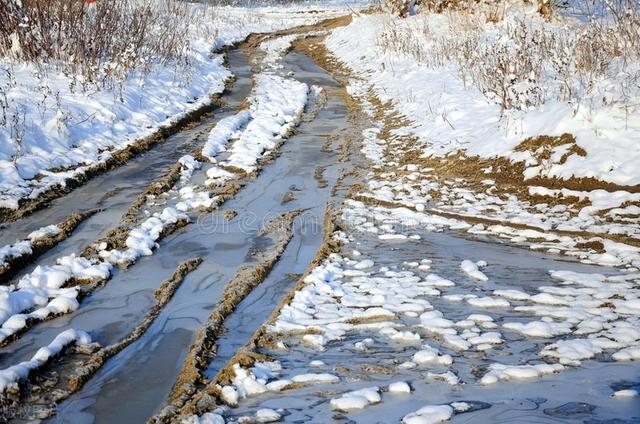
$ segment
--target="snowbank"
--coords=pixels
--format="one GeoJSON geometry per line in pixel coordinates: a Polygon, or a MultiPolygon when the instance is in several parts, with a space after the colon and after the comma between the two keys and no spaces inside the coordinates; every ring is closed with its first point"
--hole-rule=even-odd
{"type": "Polygon", "coordinates": [[[227,151],[228,155],[225,160],[207,170],[208,184],[221,184],[225,181],[233,178],[233,174],[222,168],[225,167],[240,170],[247,173],[254,172],[257,168],[259,160],[266,154],[276,148],[279,144],[299,123],[308,100],[309,86],[296,80],[265,73],[261,73],[254,76],[254,89],[248,100],[250,104],[249,108],[222,120],[212,129],[202,151],[203,155],[212,162],[216,162],[215,158],[221,151],[227,151]]]}
{"type": "MultiPolygon", "coordinates": [[[[635,105],[640,94],[636,88],[621,94],[625,74],[640,67],[639,63],[632,63],[630,70],[622,71],[620,62],[612,62],[609,77],[597,79],[594,87],[574,93],[575,97],[565,101],[559,100],[558,93],[562,79],[552,68],[545,68],[540,81],[522,83],[523,91],[533,84],[542,88],[543,103],[532,106],[523,106],[504,110],[489,93],[461,78],[458,64],[446,59],[438,59],[434,46],[442,39],[462,41],[468,34],[462,33],[455,13],[448,18],[446,14],[417,15],[403,19],[391,18],[383,14],[356,16],[350,25],[335,29],[326,40],[326,45],[335,56],[367,81],[363,90],[370,86],[381,102],[392,102],[392,108],[410,120],[411,124],[401,131],[418,137],[424,155],[443,156],[462,149],[469,156],[491,157],[503,156],[515,161],[525,161],[527,165],[525,176],[529,178],[540,175],[552,178],[589,177],[621,185],[640,185],[640,174],[636,165],[640,160],[640,110],[635,105]],[[587,155],[569,154],[561,160],[570,145],[558,146],[549,159],[538,160],[529,152],[515,151],[516,146],[529,137],[542,135],[559,136],[565,133],[574,135],[579,148],[584,149],[587,155]],[[625,101],[626,96],[633,100],[625,101]]],[[[577,33],[576,23],[568,19],[544,23],[532,6],[508,9],[502,22],[479,25],[476,43],[499,43],[509,30],[525,22],[531,32],[539,30],[565,38],[577,33]]],[[[543,60],[534,56],[533,61],[543,60]]]]}
{"type": "Polygon", "coordinates": [[[257,162],[262,156],[265,151],[275,148],[280,140],[286,136],[299,123],[306,104],[309,91],[307,84],[291,79],[283,78],[275,75],[259,74],[254,77],[255,81],[255,88],[251,100],[251,119],[237,141],[231,146],[229,157],[222,164],[241,169],[248,173],[253,172],[256,168],[257,162]]]}

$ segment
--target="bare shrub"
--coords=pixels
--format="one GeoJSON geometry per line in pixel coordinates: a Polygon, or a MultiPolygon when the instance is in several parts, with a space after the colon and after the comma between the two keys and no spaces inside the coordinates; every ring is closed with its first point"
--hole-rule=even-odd
{"type": "MultiPolygon", "coordinates": [[[[382,49],[412,56],[417,61],[433,69],[450,63],[457,64],[459,77],[465,85],[470,82],[504,109],[526,109],[542,105],[549,97],[578,104],[585,97],[594,99],[600,94],[594,91],[600,81],[609,78],[621,84],[617,99],[623,103],[632,98],[631,94],[639,78],[638,61],[640,57],[640,16],[637,7],[632,6],[633,0],[603,0],[599,14],[591,13],[580,23],[557,25],[536,19],[512,19],[503,22],[505,9],[496,12],[497,3],[479,3],[464,10],[448,11],[449,30],[443,34],[432,34],[428,29],[428,15],[423,16],[424,29],[420,30],[413,29],[408,25],[388,24],[378,38],[378,44],[382,49]],[[499,24],[501,37],[491,36],[491,32],[485,32],[485,23],[499,24]]],[[[612,101],[600,98],[596,101],[612,101]]]]}
{"type": "MultiPolygon", "coordinates": [[[[387,11],[396,16],[405,17],[412,14],[417,11],[424,12],[429,12],[442,13],[449,10],[466,10],[479,1],[475,0],[381,0],[383,8],[387,11]]],[[[501,2],[501,0],[495,0],[497,2],[501,2]]],[[[490,0],[488,1],[493,2],[494,0],[490,0]]]]}
{"type": "Polygon", "coordinates": [[[147,73],[153,63],[179,62],[187,59],[189,24],[192,20],[187,5],[176,0],[120,0],[100,1],[88,6],[83,0],[0,0],[0,55],[16,60],[43,65],[55,65],[59,70],[74,75],[81,75],[84,81],[109,85],[126,78],[127,73],[134,68],[147,73]]]}
{"type": "Polygon", "coordinates": [[[549,20],[551,19],[553,12],[553,0],[539,0],[537,1],[538,7],[538,13],[546,19],[549,20]]]}
{"type": "Polygon", "coordinates": [[[636,57],[640,55],[640,10],[637,0],[610,0],[605,2],[606,8],[613,21],[612,28],[615,35],[615,39],[619,43],[618,48],[618,52],[622,55],[626,52],[632,52],[636,57]]]}
{"type": "Polygon", "coordinates": [[[415,0],[382,0],[382,5],[385,10],[394,16],[405,17],[409,15],[415,3],[415,0]]]}
{"type": "Polygon", "coordinates": [[[467,9],[476,1],[472,0],[421,0],[417,3],[422,12],[427,11],[438,13],[442,13],[449,10],[462,10],[467,9]]]}
{"type": "MultiPolygon", "coordinates": [[[[418,62],[423,63],[427,61],[428,47],[424,40],[424,38],[415,34],[419,31],[415,28],[407,27],[398,25],[392,21],[390,21],[384,24],[384,28],[377,38],[377,43],[378,47],[385,51],[400,53],[404,55],[412,57],[418,62]]],[[[428,26],[424,24],[424,28],[428,30],[428,26]]]]}

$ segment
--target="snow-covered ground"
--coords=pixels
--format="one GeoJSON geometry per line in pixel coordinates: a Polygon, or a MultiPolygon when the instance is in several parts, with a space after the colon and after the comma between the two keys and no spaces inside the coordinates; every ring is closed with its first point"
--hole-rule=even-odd
{"type": "Polygon", "coordinates": [[[0,371],[0,393],[6,390],[17,386],[20,381],[28,378],[29,374],[47,363],[71,344],[84,345],[91,342],[91,338],[86,332],[70,329],[62,332],[48,345],[39,349],[29,361],[25,361],[0,371]]]}
{"type": "Polygon", "coordinates": [[[33,244],[41,239],[58,235],[62,230],[56,225],[52,224],[41,228],[32,232],[27,235],[26,239],[16,241],[15,243],[6,245],[0,248],[0,269],[8,265],[8,263],[11,259],[15,259],[25,255],[31,254],[33,251],[33,244]]]}
{"type": "Polygon", "coordinates": [[[547,23],[530,7],[512,1],[497,24],[487,20],[486,10],[421,14],[402,19],[379,13],[357,16],[350,25],[335,29],[324,41],[329,52],[352,72],[348,90],[374,119],[373,126],[363,131],[364,154],[375,164],[360,195],[372,202],[384,202],[421,211],[428,207],[435,213],[451,214],[480,221],[469,231],[476,234],[494,234],[517,241],[538,240],[536,248],[560,251],[606,265],[637,265],[637,247],[640,241],[638,212],[640,174],[636,165],[640,158],[637,98],[640,94],[629,78],[637,74],[640,61],[634,54],[610,60],[605,69],[590,79],[578,69],[579,49],[560,49],[561,43],[576,44],[575,34],[589,38],[591,29],[572,17],[558,16],[547,23]],[[500,71],[497,66],[509,58],[505,87],[509,102],[480,83],[500,71]],[[533,60],[531,74],[521,81],[517,61],[533,60]],[[591,245],[590,259],[567,245],[591,245]],[[571,75],[560,74],[562,69],[574,69],[571,75]],[[562,59],[569,64],[564,67],[554,62],[562,59]],[[560,137],[543,139],[538,136],[560,137]]]}
{"type": "Polygon", "coordinates": [[[518,2],[508,2],[503,19],[496,23],[483,21],[488,18],[480,13],[473,15],[466,11],[437,14],[421,14],[402,19],[379,13],[356,17],[352,24],[335,30],[325,43],[331,52],[357,75],[363,76],[382,102],[392,101],[392,108],[411,121],[404,132],[417,136],[424,155],[444,156],[463,149],[468,156],[492,157],[499,156],[526,163],[525,177],[543,176],[551,178],[590,177],[621,185],[640,185],[640,175],[636,165],[640,159],[640,149],[634,148],[640,141],[640,111],[636,105],[640,94],[637,85],[626,81],[638,73],[640,61],[622,57],[608,64],[607,71],[588,81],[577,70],[578,64],[568,65],[567,70],[575,72],[575,76],[562,76],[554,60],[578,60],[555,46],[545,50],[532,48],[541,42],[551,42],[571,46],[579,36],[586,37],[584,22],[558,16],[551,22],[545,22],[536,11],[536,6],[525,6],[518,2]],[[516,151],[516,147],[527,138],[542,135],[559,136],[565,133],[574,134],[578,146],[586,151],[586,155],[569,151],[570,144],[555,147],[550,157],[542,160],[535,157],[535,151],[516,151]],[[472,75],[473,71],[494,73],[497,79],[505,78],[507,100],[487,87],[477,85],[483,80],[472,75]],[[478,71],[459,60],[454,53],[447,50],[468,50],[468,55],[477,57],[478,71]],[[535,61],[531,74],[520,76],[518,60],[535,61]],[[495,68],[483,69],[485,49],[494,52],[495,68]],[[499,60],[508,60],[509,75],[500,76],[499,60]],[[572,94],[561,94],[565,83],[572,94]]]}
{"type": "Polygon", "coordinates": [[[78,88],[76,77],[27,63],[17,63],[8,59],[0,59],[0,67],[11,71],[0,73],[0,84],[6,94],[7,116],[12,117],[0,127],[0,208],[16,208],[21,198],[36,197],[52,185],[63,184],[65,180],[107,159],[113,152],[153,133],[160,127],[169,125],[180,117],[209,103],[213,94],[221,93],[230,74],[223,64],[223,55],[214,53],[222,47],[241,41],[252,32],[268,32],[304,24],[308,24],[346,13],[343,8],[321,9],[309,6],[268,8],[211,7],[201,20],[190,26],[191,42],[188,51],[189,66],[170,64],[154,65],[149,75],[134,71],[117,87],[112,89],[96,87],[85,90],[78,88]]]}
{"type": "MultiPolygon", "coordinates": [[[[528,7],[509,8],[499,23],[453,22],[459,14],[419,15],[401,21],[383,14],[358,15],[350,25],[330,31],[325,43],[331,53],[351,70],[348,92],[364,111],[351,117],[371,166],[355,167],[335,188],[342,205],[334,220],[338,229],[327,234],[322,254],[253,340],[237,353],[240,360],[218,375],[220,384],[203,377],[188,395],[186,411],[203,410],[199,416],[178,417],[189,423],[329,421],[431,423],[453,420],[514,422],[560,418],[604,420],[636,418],[640,376],[635,362],[640,359],[640,261],[640,230],[635,219],[640,195],[628,187],[548,188],[544,178],[512,194],[491,177],[443,176],[426,164],[457,160],[458,154],[524,163],[522,181],[538,176],[568,178],[593,177],[601,184],[637,185],[640,177],[632,162],[640,153],[629,146],[639,141],[635,121],[621,126],[621,99],[615,85],[627,77],[621,74],[598,80],[594,87],[578,87],[575,79],[560,80],[548,69],[511,83],[505,98],[478,87],[452,57],[439,55],[445,39],[449,47],[464,48],[463,40],[517,49],[509,40],[535,28],[564,36],[580,23],[561,17],[545,23],[528,7]],[[576,138],[560,145],[518,148],[527,136],[560,135],[569,130],[576,138]],[[569,204],[536,201],[561,195],[579,200],[569,204]],[[571,95],[562,100],[563,83],[569,83],[571,95]]],[[[296,80],[296,72],[284,70],[282,58],[294,41],[307,33],[264,39],[256,48],[252,91],[240,109],[231,110],[202,138],[202,148],[180,158],[176,183],[159,194],[147,195],[118,247],[99,241],[81,256],[61,256],[51,265],[40,265],[0,291],[0,344],[43,320],[80,309],[81,282],[90,287],[110,278],[115,265],[127,266],[155,253],[164,232],[179,222],[195,221],[259,172],[266,159],[276,159],[276,149],[313,108],[322,88],[296,80]]],[[[228,73],[211,50],[245,38],[247,33],[309,22],[340,12],[301,13],[285,23],[277,21],[292,14],[271,9],[224,8],[217,17],[218,38],[202,40],[200,64],[211,79],[193,93],[167,101],[165,88],[162,107],[175,107],[171,115],[193,106],[187,99],[220,90],[228,73]]],[[[90,335],[69,328],[27,360],[19,359],[0,370],[0,391],[9,390],[73,344],[90,344],[90,335]]],[[[25,170],[99,161],[35,154],[23,156],[25,170]]],[[[60,230],[50,225],[0,250],[0,261],[27,252],[32,241],[60,230]]],[[[352,133],[345,131],[340,161],[348,159],[352,133]]],[[[147,109],[137,109],[125,125],[147,115],[147,109]]],[[[99,145],[113,147],[104,134],[94,134],[99,145]]],[[[207,347],[210,360],[218,352],[213,339],[207,347]]],[[[148,132],[161,123],[150,114],[148,132]]],[[[631,102],[625,105],[627,118],[636,114],[631,102]]],[[[75,154],[77,147],[69,144],[58,148],[75,154]]]]}

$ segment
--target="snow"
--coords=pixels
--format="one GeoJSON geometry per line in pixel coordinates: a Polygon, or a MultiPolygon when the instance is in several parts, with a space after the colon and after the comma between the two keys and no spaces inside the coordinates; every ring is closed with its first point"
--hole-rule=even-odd
{"type": "Polygon", "coordinates": [[[548,322],[544,321],[533,321],[525,324],[517,322],[508,322],[502,325],[504,328],[518,332],[529,337],[552,338],[552,337],[572,333],[571,325],[567,323],[558,323],[551,321],[548,322]]]}
{"type": "Polygon", "coordinates": [[[270,391],[276,392],[281,391],[285,388],[293,383],[291,380],[285,379],[279,379],[281,380],[277,380],[267,383],[266,388],[270,391]]]}
{"type": "Polygon", "coordinates": [[[290,48],[293,41],[294,41],[301,36],[297,34],[292,34],[279,37],[267,39],[260,44],[259,48],[265,52],[265,56],[262,65],[272,68],[278,68],[283,66],[278,63],[280,59],[290,48]]]}
{"type": "Polygon", "coordinates": [[[104,261],[116,264],[124,265],[132,263],[143,256],[149,256],[153,254],[153,249],[157,248],[157,241],[164,229],[170,225],[174,224],[179,220],[184,220],[189,221],[189,217],[184,213],[177,210],[172,207],[166,207],[161,212],[157,212],[151,217],[142,222],[139,226],[132,229],[129,234],[125,242],[127,249],[123,250],[116,249],[106,250],[100,250],[99,255],[104,261]]]}
{"type": "Polygon", "coordinates": [[[202,153],[210,162],[217,163],[216,156],[223,151],[228,151],[228,157],[217,165],[211,166],[206,172],[208,185],[221,185],[234,178],[234,174],[227,169],[238,169],[249,174],[257,170],[259,160],[278,146],[294,127],[298,125],[308,99],[309,87],[305,84],[292,79],[264,73],[254,75],[254,88],[248,99],[250,107],[219,121],[210,133],[208,139],[203,148],[202,153]],[[227,147],[232,140],[232,145],[227,147]]]}
{"type": "Polygon", "coordinates": [[[83,345],[91,343],[91,338],[86,332],[72,329],[68,329],[58,334],[50,344],[39,349],[29,361],[25,361],[4,369],[0,371],[0,392],[5,392],[8,388],[16,387],[19,381],[28,378],[29,374],[47,363],[58,354],[66,347],[74,343],[78,345],[83,345]]]}
{"type": "Polygon", "coordinates": [[[361,409],[371,404],[379,403],[381,400],[380,391],[379,387],[370,387],[345,393],[340,398],[333,398],[330,402],[332,409],[343,411],[347,411],[355,409],[361,409]]]}
{"type": "Polygon", "coordinates": [[[211,161],[215,161],[215,157],[221,152],[225,151],[229,140],[235,138],[239,132],[252,118],[252,112],[248,108],[234,115],[221,119],[211,131],[205,144],[202,149],[202,154],[211,161]]]}
{"type": "Polygon", "coordinates": [[[466,412],[473,407],[466,402],[453,402],[450,405],[455,409],[453,410],[457,413],[461,413],[466,412]]]}
{"type": "Polygon", "coordinates": [[[354,268],[358,270],[361,270],[373,267],[374,266],[374,262],[373,261],[369,259],[366,259],[359,262],[354,265],[354,268]]]}
{"type": "Polygon", "coordinates": [[[237,405],[239,399],[239,395],[237,390],[232,386],[224,386],[221,390],[221,399],[229,405],[233,406],[237,405]]]}
{"type": "Polygon", "coordinates": [[[327,343],[327,339],[324,336],[315,334],[308,334],[303,336],[303,342],[304,342],[309,345],[318,349],[322,349],[323,346],[327,343]]]}
{"type": "Polygon", "coordinates": [[[0,247],[0,268],[8,265],[8,260],[15,259],[25,255],[30,255],[33,251],[33,243],[34,243],[43,238],[57,236],[62,230],[56,225],[49,225],[38,229],[28,234],[25,240],[18,240],[13,244],[0,247]]]}
{"type": "Polygon", "coordinates": [[[308,373],[304,374],[300,374],[293,376],[291,380],[296,383],[312,384],[327,383],[334,383],[339,382],[340,378],[332,374],[326,373],[308,373]]]}
{"type": "Polygon", "coordinates": [[[33,231],[27,237],[31,242],[35,242],[36,240],[41,239],[47,237],[52,237],[58,235],[62,230],[56,225],[49,225],[44,227],[43,227],[33,231]]]}
{"type": "MultiPolygon", "coordinates": [[[[21,103],[27,112],[26,120],[33,123],[27,127],[19,159],[13,165],[11,156],[15,153],[13,148],[0,154],[0,206],[16,207],[18,198],[37,196],[42,191],[55,184],[64,184],[66,178],[76,175],[81,175],[89,168],[107,160],[114,150],[123,148],[142,138],[152,134],[155,129],[167,126],[188,112],[209,103],[208,95],[223,92],[225,80],[230,77],[229,71],[224,68],[222,56],[210,57],[207,47],[194,50],[192,59],[195,68],[190,80],[176,80],[173,70],[169,67],[158,69],[156,73],[148,77],[139,74],[130,76],[124,83],[123,90],[127,95],[122,97],[125,102],[119,102],[112,91],[104,90],[88,93],[72,90],[69,78],[60,74],[49,74],[43,79],[36,78],[36,69],[29,65],[24,65],[16,70],[16,80],[21,82],[8,93],[12,101],[21,103]],[[40,116],[35,104],[37,96],[33,89],[40,85],[50,86],[62,101],[59,109],[50,101],[44,116],[40,116]],[[73,171],[46,173],[41,171],[58,167],[74,167],[73,171]],[[62,111],[73,119],[60,120],[57,110],[62,111]],[[43,174],[44,178],[33,180],[37,174],[43,174]],[[170,92],[171,101],[165,101],[170,92]]],[[[7,146],[15,146],[8,128],[0,128],[0,140],[7,146]]]]}
{"type": "MultiPolygon", "coordinates": [[[[455,283],[435,273],[455,274],[461,260],[456,256],[435,256],[433,261],[420,259],[426,249],[403,246],[387,259],[382,249],[398,246],[392,241],[379,242],[377,229],[387,232],[391,229],[399,233],[439,231],[457,226],[456,222],[403,208],[384,208],[347,200],[343,209],[341,228],[331,237],[342,244],[341,248],[310,270],[288,304],[282,307],[276,319],[266,327],[276,340],[286,341],[287,352],[277,352],[292,369],[286,370],[287,380],[296,381],[296,373],[308,371],[310,340],[321,340],[323,350],[314,352],[313,359],[320,358],[335,371],[335,381],[346,387],[336,395],[325,390],[313,395],[313,399],[330,400],[331,409],[349,412],[356,416],[371,403],[363,396],[353,395],[361,381],[373,381],[380,386],[384,403],[409,402],[411,398],[399,399],[400,394],[425,395],[425,386],[444,390],[477,392],[477,386],[491,386],[500,382],[521,381],[528,387],[554,385],[571,372],[555,380],[554,375],[603,354],[604,360],[627,361],[640,359],[640,329],[637,322],[640,312],[639,273],[610,270],[588,273],[560,270],[550,270],[546,276],[536,267],[534,273],[513,274],[513,282],[506,279],[479,285],[470,280],[455,283]],[[391,372],[370,371],[369,365],[392,366],[391,372]],[[423,271],[418,268],[423,261],[431,267],[423,271]],[[398,375],[413,383],[396,382],[398,375]],[[487,370],[476,379],[476,369],[487,370]],[[350,364],[347,371],[342,370],[345,361],[350,364]],[[474,308],[490,308],[483,312],[474,308]]],[[[393,413],[406,414],[402,422],[437,422],[474,409],[470,401],[458,404],[438,405],[411,413],[393,408],[393,413]]],[[[271,407],[290,398],[309,394],[275,395],[268,393],[271,407]]],[[[488,401],[495,394],[502,396],[510,388],[486,387],[488,401]]],[[[606,364],[585,364],[586,375],[599,366],[624,367],[613,362],[606,364]]],[[[496,276],[505,276],[498,271],[514,272],[510,265],[496,263],[496,276]]],[[[518,263],[529,255],[510,247],[518,263]]],[[[471,262],[480,269],[486,262],[471,262]]],[[[566,263],[557,261],[551,263],[561,266],[566,263]]],[[[390,414],[388,420],[400,418],[390,414]]]]}
{"type": "Polygon", "coordinates": [[[254,76],[255,82],[254,91],[249,100],[251,104],[249,108],[251,117],[245,128],[229,150],[229,155],[222,165],[237,168],[249,173],[256,169],[257,163],[264,153],[276,147],[279,141],[283,138],[299,123],[308,98],[309,88],[307,84],[291,79],[269,74],[258,74],[254,76]]]}
{"type": "Polygon", "coordinates": [[[487,296],[483,297],[478,297],[468,298],[467,301],[470,305],[482,308],[506,308],[510,307],[510,303],[504,299],[487,296]]]}
{"type": "Polygon", "coordinates": [[[7,265],[9,260],[21,257],[32,253],[32,240],[22,240],[15,243],[11,245],[6,245],[0,248],[0,267],[3,267],[7,265]]]}
{"type": "Polygon", "coordinates": [[[638,392],[637,390],[630,389],[626,389],[624,390],[620,390],[613,393],[612,396],[616,398],[622,398],[620,399],[628,398],[632,398],[637,397],[639,393],[638,392]]]}
{"type": "MultiPolygon", "coordinates": [[[[592,177],[622,185],[640,184],[640,176],[634,164],[640,160],[640,151],[629,147],[639,144],[639,120],[630,116],[623,106],[616,102],[602,102],[598,95],[620,96],[610,92],[611,85],[623,83],[614,71],[589,93],[583,93],[585,97],[571,100],[577,102],[592,102],[590,107],[576,107],[569,101],[559,100],[553,74],[542,76],[543,80],[536,82],[548,90],[543,103],[533,107],[520,107],[504,110],[478,87],[461,80],[458,64],[448,59],[433,59],[439,39],[453,40],[468,37],[454,21],[461,20],[454,11],[450,16],[442,14],[422,14],[402,19],[391,18],[381,13],[357,16],[350,25],[334,30],[325,41],[329,50],[360,76],[366,76],[368,83],[382,102],[392,101],[394,110],[413,122],[405,131],[429,142],[422,149],[426,155],[444,156],[458,150],[465,150],[467,155],[486,157],[504,156],[516,161],[526,161],[528,166],[525,176],[530,177],[542,174],[551,178],[592,177]],[[536,163],[532,156],[513,149],[527,137],[543,134],[560,136],[564,133],[575,134],[579,146],[587,152],[586,156],[571,155],[562,163],[554,157],[546,163],[536,163]],[[405,45],[418,45],[416,49],[385,47],[385,37],[393,37],[390,27],[401,37],[405,37],[405,45]]],[[[532,7],[505,8],[505,18],[499,23],[476,27],[477,44],[498,45],[509,43],[506,36],[502,39],[495,34],[506,34],[508,29],[524,21],[532,32],[539,28],[562,37],[573,37],[577,32],[572,23],[562,21],[543,22],[532,7]]],[[[563,153],[557,149],[556,156],[560,157],[563,153]]]]}
{"type": "Polygon", "coordinates": [[[493,293],[494,295],[503,297],[507,299],[512,300],[521,301],[530,299],[530,295],[519,290],[513,289],[505,289],[501,290],[495,290],[493,293]]]}
{"type": "Polygon", "coordinates": [[[464,260],[461,264],[461,268],[466,274],[475,279],[481,281],[488,281],[488,277],[480,270],[477,264],[469,260],[464,260]]]}
{"type": "Polygon", "coordinates": [[[428,405],[403,417],[402,422],[404,424],[435,424],[447,421],[453,416],[453,408],[448,405],[428,405]]]}
{"type": "MultiPolygon", "coordinates": [[[[455,157],[454,153],[487,159],[498,157],[524,163],[528,173],[534,168],[557,182],[570,177],[593,177],[605,182],[628,184],[639,179],[631,164],[638,160],[634,146],[640,128],[627,126],[621,116],[628,116],[616,87],[621,86],[620,62],[616,60],[594,90],[569,101],[561,100],[555,95],[559,79],[554,77],[554,71],[544,72],[538,83],[547,97],[540,105],[503,110],[490,95],[476,87],[470,77],[475,67],[471,64],[463,73],[447,51],[463,51],[454,44],[471,38],[475,50],[504,43],[510,48],[519,43],[509,41],[521,23],[531,32],[538,31],[571,41],[582,29],[562,17],[543,23],[531,7],[509,3],[504,20],[496,24],[478,25],[477,31],[460,24],[466,21],[455,12],[448,14],[422,14],[401,20],[377,13],[355,17],[350,25],[335,29],[326,40],[326,47],[353,72],[347,89],[373,121],[366,131],[363,149],[375,168],[385,168],[385,173],[371,173],[361,196],[402,205],[419,212],[454,213],[467,217],[496,220],[496,225],[476,224],[467,229],[468,233],[496,235],[518,244],[531,240],[530,248],[575,256],[586,263],[635,268],[640,267],[640,248],[611,240],[610,235],[640,236],[634,213],[640,195],[620,188],[574,190],[529,186],[529,193],[564,199],[577,198],[591,204],[571,206],[562,204],[551,205],[519,194],[497,195],[496,189],[508,188],[492,179],[481,180],[485,188],[478,188],[474,181],[461,178],[444,181],[431,169],[418,162],[421,158],[455,157]],[[550,161],[535,158],[540,152],[516,151],[516,147],[529,136],[560,134],[571,132],[578,141],[552,149],[550,161]],[[393,120],[396,115],[406,119],[406,126],[393,130],[393,137],[384,141],[376,139],[387,125],[379,117],[378,100],[385,105],[385,117],[393,120]],[[417,162],[399,165],[398,158],[404,163],[413,161],[403,149],[403,142],[410,140],[417,162]],[[601,89],[621,100],[602,103],[601,89]],[[591,248],[587,242],[603,243],[604,252],[591,248]],[[575,146],[586,151],[586,156],[570,153],[575,146]],[[540,230],[515,228],[511,224],[523,224],[540,230]],[[554,229],[572,232],[576,235],[553,233],[554,229]],[[633,150],[634,154],[625,156],[625,150],[633,150]],[[453,42],[454,47],[446,45],[445,39],[453,42]]],[[[382,240],[406,241],[410,236],[372,225],[369,229],[382,240]]],[[[634,89],[628,100],[636,98],[640,93],[634,89]]],[[[629,66],[636,70],[639,64],[634,59],[629,66]]],[[[490,165],[484,172],[493,172],[490,165]]]]}
{"type": "Polygon", "coordinates": [[[267,423],[279,421],[281,417],[281,414],[272,409],[266,408],[260,408],[256,413],[256,421],[259,423],[267,423]]]}
{"type": "Polygon", "coordinates": [[[78,292],[77,288],[62,288],[71,279],[98,281],[107,279],[110,275],[112,265],[93,262],[87,259],[70,255],[58,259],[56,265],[46,266],[38,266],[30,273],[22,277],[17,283],[17,287],[9,286],[3,286],[0,291],[0,341],[22,330],[30,319],[39,320],[57,314],[70,312],[76,310],[79,305],[76,299],[78,292]]]}
{"type": "Polygon", "coordinates": [[[615,352],[612,356],[612,358],[617,361],[625,361],[640,360],[640,345],[637,346],[629,347],[619,350],[621,351],[615,352]]]}
{"type": "Polygon", "coordinates": [[[438,364],[448,366],[452,364],[452,359],[450,355],[446,355],[441,354],[438,350],[428,345],[424,345],[422,349],[414,354],[412,358],[412,361],[417,364],[438,364]]]}
{"type": "MultiPolygon", "coordinates": [[[[261,376],[257,376],[254,369],[246,370],[235,363],[234,368],[235,375],[232,381],[240,399],[263,393],[267,391],[266,384],[268,379],[272,377],[271,373],[261,376]]],[[[229,398],[233,399],[233,395],[231,392],[229,398]]]]}
{"type": "Polygon", "coordinates": [[[240,400],[250,397],[269,392],[278,392],[294,383],[309,384],[313,384],[334,383],[339,381],[339,377],[328,373],[309,373],[296,375],[290,378],[280,379],[278,378],[282,371],[282,367],[279,362],[256,362],[251,368],[247,369],[242,367],[238,364],[234,364],[233,369],[235,374],[231,385],[227,385],[220,388],[221,392],[221,398],[229,405],[236,406],[240,400]]]}
{"type": "Polygon", "coordinates": [[[396,381],[398,382],[394,382],[389,385],[388,390],[390,393],[403,394],[407,394],[411,393],[411,388],[408,383],[407,383],[403,381],[396,381]]]}
{"type": "Polygon", "coordinates": [[[514,379],[535,379],[547,375],[560,372],[560,371],[564,370],[564,366],[560,364],[547,364],[525,365],[513,365],[513,366],[495,363],[490,365],[489,370],[480,380],[480,384],[487,385],[493,384],[502,380],[502,381],[514,379]]]}
{"type": "Polygon", "coordinates": [[[446,383],[452,386],[459,385],[460,381],[459,377],[451,371],[447,371],[440,373],[433,372],[429,371],[423,376],[428,380],[441,381],[446,383]]]}

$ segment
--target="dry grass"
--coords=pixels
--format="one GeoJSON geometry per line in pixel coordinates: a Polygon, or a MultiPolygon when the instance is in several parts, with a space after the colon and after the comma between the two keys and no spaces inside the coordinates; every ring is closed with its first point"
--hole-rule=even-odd
{"type": "MultiPolygon", "coordinates": [[[[399,23],[391,18],[378,38],[378,46],[382,51],[411,57],[418,62],[434,69],[452,64],[458,68],[458,75],[464,84],[472,84],[504,109],[527,109],[538,106],[550,99],[573,101],[600,95],[593,89],[602,78],[612,78],[620,82],[623,93],[608,101],[626,102],[624,92],[636,88],[640,77],[637,67],[629,66],[640,59],[640,13],[631,0],[616,0],[600,4],[600,14],[591,11],[588,22],[579,24],[557,25],[530,18],[505,20],[506,9],[497,2],[456,2],[455,7],[427,7],[427,11],[447,12],[450,30],[442,35],[436,35],[429,29],[429,14],[424,14],[412,24],[399,23]],[[484,33],[483,28],[498,25],[503,37],[493,37],[484,33]]],[[[551,1],[544,3],[553,9],[551,1]]]]}
{"type": "Polygon", "coordinates": [[[89,6],[84,0],[4,0],[0,9],[0,56],[41,65],[54,64],[57,70],[73,75],[79,86],[90,84],[110,86],[125,78],[133,68],[149,73],[152,64],[173,62],[186,64],[189,41],[189,25],[198,18],[195,14],[203,12],[176,0],[121,0],[99,1],[89,6]]]}

